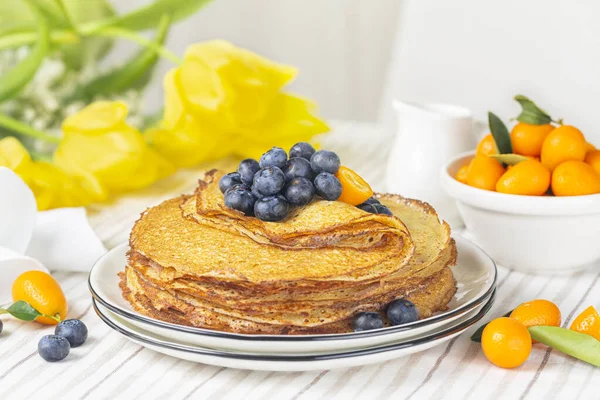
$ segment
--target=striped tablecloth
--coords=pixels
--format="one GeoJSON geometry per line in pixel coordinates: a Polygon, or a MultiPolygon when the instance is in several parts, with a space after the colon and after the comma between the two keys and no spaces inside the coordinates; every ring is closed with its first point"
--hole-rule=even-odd
{"type": "MultiPolygon", "coordinates": [[[[484,398],[531,399],[545,398],[578,399],[600,398],[600,370],[538,344],[525,364],[518,369],[506,370],[494,367],[485,359],[478,344],[470,342],[469,337],[475,327],[447,343],[424,352],[376,365],[346,369],[298,373],[258,372],[222,368],[188,362],[153,352],[131,342],[109,328],[93,312],[85,274],[59,272],[55,275],[62,285],[70,304],[69,317],[83,319],[91,333],[86,344],[73,350],[67,359],[58,363],[47,363],[36,353],[37,343],[42,336],[53,332],[51,328],[32,323],[24,323],[3,316],[4,330],[0,335],[0,399],[163,399],[167,398],[182,399],[318,399],[434,399],[443,398],[478,399],[484,398]]],[[[562,311],[565,326],[571,322],[576,314],[591,304],[600,305],[600,265],[587,271],[560,277],[526,275],[500,268],[498,293],[495,305],[487,319],[499,316],[522,302],[536,298],[546,298],[558,304],[562,311]]],[[[175,194],[192,191],[199,171],[184,171],[150,189],[121,199],[112,204],[90,211],[90,220],[94,229],[109,248],[127,239],[130,227],[143,209],[175,194]]],[[[372,125],[337,123],[333,134],[323,140],[323,146],[337,151],[377,188],[381,188],[386,154],[382,144],[385,140],[372,125]]],[[[227,159],[221,166],[226,169],[232,161],[227,159]]]]}

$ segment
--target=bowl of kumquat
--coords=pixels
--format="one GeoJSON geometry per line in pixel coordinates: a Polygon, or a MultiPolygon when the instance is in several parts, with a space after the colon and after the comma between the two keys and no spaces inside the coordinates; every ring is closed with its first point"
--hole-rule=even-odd
{"type": "Polygon", "coordinates": [[[489,113],[490,133],[481,140],[475,150],[455,157],[441,171],[442,185],[454,199],[467,228],[474,238],[499,264],[520,271],[536,273],[564,273],[583,268],[600,258],[600,246],[596,243],[600,233],[600,152],[577,127],[554,120],[525,96],[515,96],[524,109],[510,131],[496,115],[489,113]]]}

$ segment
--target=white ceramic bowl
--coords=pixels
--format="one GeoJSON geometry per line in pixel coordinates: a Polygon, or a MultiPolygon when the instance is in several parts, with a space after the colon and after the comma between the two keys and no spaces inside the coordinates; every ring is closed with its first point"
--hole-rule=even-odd
{"type": "Polygon", "coordinates": [[[477,243],[500,265],[524,272],[541,273],[565,273],[584,268],[600,258],[600,194],[568,197],[546,197],[511,195],[478,189],[459,182],[454,177],[461,166],[468,164],[474,156],[474,152],[468,152],[460,155],[450,161],[441,171],[441,182],[448,194],[456,200],[459,211],[469,232],[477,243]]]}

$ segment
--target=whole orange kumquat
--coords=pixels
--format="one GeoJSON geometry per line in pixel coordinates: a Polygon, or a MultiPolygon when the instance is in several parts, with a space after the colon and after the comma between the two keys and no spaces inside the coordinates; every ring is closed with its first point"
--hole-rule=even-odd
{"type": "MultiPolygon", "coordinates": [[[[58,282],[50,275],[41,271],[27,271],[19,276],[14,282],[12,286],[12,293],[13,301],[25,301],[42,314],[54,317],[63,321],[67,314],[68,306],[65,296],[58,282]]],[[[60,322],[55,319],[44,316],[38,316],[34,321],[48,325],[55,325],[60,322]]]]}
{"type": "Polygon", "coordinates": [[[515,125],[510,134],[511,141],[514,153],[527,156],[540,156],[543,142],[550,132],[555,129],[552,124],[533,125],[520,122],[515,125]]]}
{"type": "Polygon", "coordinates": [[[486,190],[494,191],[496,187],[496,183],[505,172],[505,168],[496,160],[487,156],[478,155],[472,160],[469,166],[467,174],[467,184],[471,186],[486,190]]]}
{"type": "Polygon", "coordinates": [[[495,365],[504,368],[513,368],[519,366],[525,362],[529,356],[532,346],[532,339],[527,327],[517,320],[512,318],[502,317],[491,321],[485,328],[482,333],[481,340],[482,349],[487,359],[495,365]]]}
{"type": "Polygon", "coordinates": [[[496,191],[502,193],[519,195],[540,196],[546,193],[550,185],[551,177],[551,172],[538,161],[532,159],[520,162],[509,169],[503,174],[496,184],[496,191]]]}

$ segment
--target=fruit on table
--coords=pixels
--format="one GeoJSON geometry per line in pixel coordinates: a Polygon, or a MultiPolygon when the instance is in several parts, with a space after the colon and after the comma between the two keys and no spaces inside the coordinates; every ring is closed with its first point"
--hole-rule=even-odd
{"type": "Polygon", "coordinates": [[[393,214],[390,209],[387,206],[380,204],[373,205],[377,211],[377,214],[382,214],[386,215],[393,216],[393,214]]]}
{"type": "Polygon", "coordinates": [[[550,185],[551,177],[551,172],[538,161],[531,159],[532,160],[523,161],[513,166],[504,173],[496,183],[496,191],[502,193],[519,195],[540,196],[547,192],[550,185]]]}
{"type": "Polygon", "coordinates": [[[355,206],[361,204],[373,195],[373,191],[369,184],[359,175],[351,169],[344,166],[340,166],[338,171],[335,175],[339,180],[342,186],[342,192],[338,199],[338,200],[355,206]]]}
{"type": "Polygon", "coordinates": [[[300,206],[308,204],[313,198],[315,194],[315,189],[313,183],[309,179],[302,177],[298,177],[289,181],[285,188],[284,195],[288,202],[293,205],[300,206]]]}
{"type": "Polygon", "coordinates": [[[273,166],[281,169],[285,168],[287,161],[287,155],[285,151],[281,148],[277,147],[273,147],[272,149],[263,154],[260,158],[259,164],[261,168],[271,167],[273,166]]]}
{"type": "Polygon", "coordinates": [[[248,188],[242,185],[236,185],[226,191],[225,196],[225,205],[230,208],[242,212],[247,216],[254,215],[254,209],[256,198],[252,194],[248,188]]]}
{"type": "Polygon", "coordinates": [[[502,317],[491,321],[482,332],[481,343],[484,354],[489,361],[498,366],[504,368],[514,368],[524,363],[530,354],[532,346],[532,341],[531,336],[527,328],[521,322],[512,318],[502,317]]]}
{"type": "Polygon", "coordinates": [[[600,316],[597,311],[593,306],[590,306],[577,316],[571,325],[569,329],[578,332],[590,335],[591,336],[600,341],[600,316]]]}
{"type": "Polygon", "coordinates": [[[463,165],[458,171],[455,178],[460,182],[466,184],[467,184],[467,177],[469,165],[463,165]]]}
{"type": "Polygon", "coordinates": [[[290,181],[295,178],[302,177],[308,179],[312,181],[315,175],[312,169],[309,161],[304,158],[296,157],[290,159],[283,170],[286,180],[290,181]]]}
{"type": "Polygon", "coordinates": [[[484,155],[486,156],[492,154],[497,154],[498,152],[497,147],[492,134],[487,134],[478,144],[476,150],[476,155],[484,155]]]}
{"type": "Polygon", "coordinates": [[[414,304],[408,300],[404,299],[397,299],[392,302],[388,305],[386,313],[388,321],[392,325],[400,325],[409,323],[419,320],[418,311],[414,304]]]}
{"type": "Polygon", "coordinates": [[[311,158],[315,151],[314,147],[308,143],[304,142],[301,142],[296,144],[290,148],[289,155],[290,159],[297,157],[307,159],[309,162],[311,158]]]}
{"type": "MultiPolygon", "coordinates": [[[[12,286],[12,293],[13,301],[25,301],[42,314],[49,316],[55,316],[62,320],[66,317],[68,310],[68,305],[64,294],[58,282],[51,276],[45,272],[39,271],[27,271],[19,276],[14,282],[12,286]]],[[[60,321],[44,316],[39,316],[34,320],[40,323],[48,325],[56,325],[60,321]]]]}
{"type": "Polygon", "coordinates": [[[553,170],[560,164],[564,162],[573,160],[578,161],[583,161],[586,155],[586,140],[580,130],[572,126],[567,125],[563,125],[556,128],[548,134],[543,143],[541,153],[541,163],[549,169],[553,170]]]}
{"type": "Polygon", "coordinates": [[[232,172],[225,175],[220,179],[219,183],[219,187],[222,193],[224,193],[229,189],[235,185],[242,184],[241,178],[239,173],[237,172],[232,172]]]}
{"type": "Polygon", "coordinates": [[[264,221],[275,222],[283,219],[289,214],[289,202],[281,195],[265,196],[254,203],[254,214],[260,219],[264,221]]]}
{"type": "Polygon", "coordinates": [[[254,177],[257,172],[261,169],[259,164],[256,160],[248,158],[241,161],[238,167],[238,171],[237,171],[239,175],[241,180],[245,185],[252,186],[254,177]]]}
{"type": "Polygon", "coordinates": [[[586,195],[600,193],[600,175],[596,173],[592,166],[582,161],[568,161],[562,163],[555,168],[552,174],[552,191],[555,196],[569,196],[586,195]]]}
{"type": "Polygon", "coordinates": [[[594,170],[596,173],[600,175],[600,151],[598,150],[591,150],[593,151],[589,151],[586,155],[585,162],[591,166],[594,170]]]}
{"type": "Polygon", "coordinates": [[[316,152],[312,155],[310,160],[311,166],[314,172],[318,174],[324,172],[332,174],[336,174],[341,166],[340,160],[336,153],[326,150],[321,150],[316,152]]]}
{"type": "Polygon", "coordinates": [[[67,339],[70,345],[70,347],[74,348],[79,346],[83,344],[87,339],[88,335],[88,330],[86,326],[82,321],[74,319],[70,319],[61,322],[56,326],[55,331],[55,335],[63,337],[67,339]]]}
{"type": "MultiPolygon", "coordinates": [[[[361,205],[370,199],[373,193],[368,183],[352,170],[346,167],[340,168],[340,160],[336,153],[327,150],[315,151],[314,147],[303,141],[291,146],[290,159],[283,148],[273,147],[262,155],[259,162],[250,158],[241,161],[237,170],[222,176],[219,182],[219,188],[224,195],[225,205],[229,208],[243,212],[246,216],[253,216],[266,221],[282,221],[288,214],[291,206],[300,206],[308,204],[317,194],[325,200],[334,201],[339,199],[353,205],[361,205]],[[340,178],[345,183],[343,188],[340,178]]],[[[367,204],[360,208],[371,213],[392,215],[391,211],[383,205],[367,204]]],[[[379,203],[375,198],[374,202],[379,203]]]]}
{"type": "Polygon", "coordinates": [[[510,318],[513,318],[519,321],[528,328],[532,326],[560,326],[561,322],[561,312],[557,305],[550,301],[542,299],[537,299],[535,300],[523,303],[514,309],[510,315],[510,318]]]}
{"type": "Polygon", "coordinates": [[[467,174],[467,184],[474,187],[486,190],[494,191],[496,187],[496,183],[505,172],[505,168],[497,161],[490,157],[478,155],[472,160],[469,166],[467,174]]]}
{"type": "Polygon", "coordinates": [[[60,361],[67,357],[70,351],[71,346],[68,340],[64,337],[56,335],[46,335],[39,341],[38,346],[38,351],[41,357],[45,360],[51,362],[55,362],[60,361]]]}
{"type": "Polygon", "coordinates": [[[254,175],[253,187],[256,187],[256,190],[264,196],[276,195],[283,189],[286,180],[283,171],[279,168],[275,166],[269,166],[263,168],[254,175]]]}
{"type": "Polygon", "coordinates": [[[592,144],[586,141],[586,152],[588,152],[589,154],[589,152],[597,150],[597,148],[592,144]]]}
{"type": "Polygon", "coordinates": [[[315,177],[314,182],[315,190],[317,194],[326,200],[331,200],[329,201],[337,200],[340,196],[342,192],[342,186],[338,178],[332,174],[327,172],[321,172],[315,177]]]}
{"type": "Polygon", "coordinates": [[[353,324],[355,333],[356,332],[383,328],[384,325],[382,317],[376,312],[360,312],[355,318],[353,324]]]}
{"type": "Polygon", "coordinates": [[[549,124],[535,125],[519,122],[513,128],[510,134],[511,141],[514,153],[527,156],[540,156],[543,143],[549,133],[555,129],[553,125],[549,124]]]}

